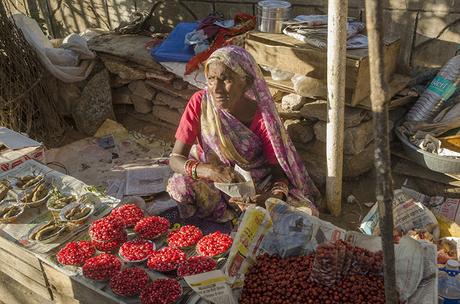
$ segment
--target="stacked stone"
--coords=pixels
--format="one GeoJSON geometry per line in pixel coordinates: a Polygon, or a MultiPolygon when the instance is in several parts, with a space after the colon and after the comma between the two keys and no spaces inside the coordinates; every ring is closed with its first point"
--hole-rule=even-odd
{"type": "Polygon", "coordinates": [[[100,54],[105,66],[111,75],[112,99],[114,105],[132,105],[136,113],[141,114],[139,117],[173,130],[177,128],[180,118],[190,97],[198,90],[173,74],[163,69],[157,69],[150,67],[142,66],[119,57],[100,54]]]}
{"type": "MultiPolygon", "coordinates": [[[[327,173],[326,164],[326,136],[327,114],[327,102],[323,100],[317,100],[304,97],[294,94],[288,94],[282,98],[281,104],[278,106],[279,113],[289,134],[312,177],[318,185],[324,185],[326,180],[327,173]]],[[[352,108],[347,106],[345,109],[345,117],[343,168],[343,175],[345,179],[356,177],[372,169],[374,158],[373,126],[371,118],[371,112],[358,108],[352,108]]]]}

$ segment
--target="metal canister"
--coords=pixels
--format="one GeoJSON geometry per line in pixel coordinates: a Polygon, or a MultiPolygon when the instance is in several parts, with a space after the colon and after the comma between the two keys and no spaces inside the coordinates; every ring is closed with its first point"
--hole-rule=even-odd
{"type": "Polygon", "coordinates": [[[257,29],[262,32],[278,33],[282,32],[284,26],[283,22],[288,21],[290,17],[291,7],[291,3],[286,1],[268,0],[258,2],[256,7],[257,25],[257,29]]]}

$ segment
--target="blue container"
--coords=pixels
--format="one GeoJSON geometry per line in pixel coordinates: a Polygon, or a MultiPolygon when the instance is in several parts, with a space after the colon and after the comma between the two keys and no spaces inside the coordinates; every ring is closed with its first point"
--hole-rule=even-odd
{"type": "Polygon", "coordinates": [[[460,281],[458,275],[460,271],[456,270],[452,270],[447,268],[440,268],[438,276],[438,304],[460,304],[460,281]]]}

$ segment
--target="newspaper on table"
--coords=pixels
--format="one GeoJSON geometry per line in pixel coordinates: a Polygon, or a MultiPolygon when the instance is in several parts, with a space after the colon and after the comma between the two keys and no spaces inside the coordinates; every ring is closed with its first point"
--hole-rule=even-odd
{"type": "Polygon", "coordinates": [[[250,172],[244,170],[237,165],[235,165],[235,171],[243,177],[244,182],[234,183],[214,183],[215,187],[223,192],[229,196],[235,198],[255,196],[256,192],[255,188],[250,172]]]}
{"type": "MultiPolygon", "coordinates": [[[[421,202],[406,194],[401,190],[394,190],[393,209],[394,228],[404,232],[415,229],[424,229],[430,226],[437,226],[438,222],[432,212],[424,205],[421,202]]],[[[364,218],[362,223],[360,226],[360,230],[364,233],[370,235],[380,235],[379,221],[378,204],[375,204],[364,218]]],[[[437,239],[439,236],[439,228],[434,228],[433,236],[437,239]]]]}
{"type": "Polygon", "coordinates": [[[126,184],[125,195],[137,195],[142,196],[154,194],[166,191],[166,185],[168,180],[172,173],[172,172],[168,164],[155,164],[154,165],[130,167],[126,169],[126,184]]]}
{"type": "MultiPolygon", "coordinates": [[[[118,204],[118,200],[110,197],[104,197],[94,194],[90,194],[95,205],[95,210],[87,222],[77,226],[68,227],[68,232],[63,234],[55,241],[46,244],[42,242],[36,242],[29,239],[30,232],[38,225],[54,219],[52,213],[47,209],[46,205],[35,208],[26,208],[23,214],[13,223],[0,225],[0,229],[13,241],[20,244],[35,253],[45,253],[50,251],[59,246],[64,242],[70,239],[80,232],[87,228],[89,222],[108,213],[112,208],[118,204]]],[[[17,177],[21,177],[27,175],[43,175],[47,183],[57,188],[62,193],[68,195],[74,195],[80,197],[89,193],[87,189],[88,185],[72,177],[54,170],[34,160],[29,160],[24,163],[6,172],[0,174],[0,180],[7,179],[13,186],[17,177]]],[[[22,190],[14,186],[10,192],[17,198],[19,194],[22,190]]]]}
{"type": "Polygon", "coordinates": [[[238,302],[235,298],[232,290],[230,286],[227,282],[227,277],[222,270],[215,270],[210,272],[189,276],[184,277],[184,279],[191,288],[198,294],[203,298],[212,303],[219,304],[237,304],[238,302]]]}

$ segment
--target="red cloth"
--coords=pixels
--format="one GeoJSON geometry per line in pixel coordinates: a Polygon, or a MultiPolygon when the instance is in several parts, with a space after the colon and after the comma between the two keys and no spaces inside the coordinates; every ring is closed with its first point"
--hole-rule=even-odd
{"type": "MultiPolygon", "coordinates": [[[[182,116],[177,130],[175,136],[176,139],[188,145],[193,145],[197,140],[201,150],[200,122],[201,110],[201,105],[204,89],[194,94],[190,99],[186,107],[182,116]]],[[[264,155],[269,164],[276,165],[278,164],[278,162],[264,122],[260,111],[257,110],[253,118],[250,128],[262,141],[262,147],[264,155]]]]}

